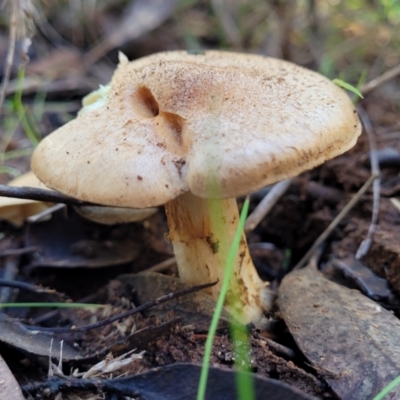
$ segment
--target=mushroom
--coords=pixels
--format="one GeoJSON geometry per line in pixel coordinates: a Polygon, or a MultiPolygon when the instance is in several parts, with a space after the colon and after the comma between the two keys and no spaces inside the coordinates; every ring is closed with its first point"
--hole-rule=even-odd
{"type": "MultiPolygon", "coordinates": [[[[124,224],[141,221],[148,218],[157,212],[157,208],[152,208],[138,209],[118,207],[105,207],[93,205],[83,205],[79,206],[73,206],[74,210],[82,217],[93,222],[106,225],[124,224]]],[[[38,217],[40,221],[50,218],[50,213],[56,211],[52,208],[48,208],[53,204],[29,199],[24,199],[0,196],[0,221],[5,220],[17,227],[21,227],[26,219],[34,216],[38,217]],[[46,212],[45,218],[41,215],[46,212]]],[[[9,186],[44,189],[48,189],[35,175],[32,171],[21,175],[8,183],[9,186]]]]}
{"type": "MultiPolygon", "coordinates": [[[[48,205],[43,202],[28,199],[24,199],[4,197],[0,197],[0,220],[5,220],[17,227],[21,227],[26,219],[30,216],[37,214],[48,208],[48,205]]],[[[9,182],[8,185],[16,187],[23,187],[25,186],[37,188],[44,188],[44,186],[36,177],[33,172],[28,172],[23,174],[9,182]]]]}
{"type": "MultiPolygon", "coordinates": [[[[179,275],[186,282],[193,284],[219,280],[209,291],[215,299],[219,293],[227,256],[239,219],[236,198],[269,184],[294,176],[346,151],[354,145],[361,131],[361,126],[354,107],[345,92],[323,76],[288,62],[261,56],[209,50],[203,54],[191,54],[181,51],[159,53],[129,63],[123,54],[109,87],[106,101],[82,114],[44,139],[33,154],[32,167],[35,173],[47,186],[79,199],[113,206],[143,208],[165,204],[170,236],[177,262],[179,275]]],[[[227,309],[242,322],[258,321],[270,305],[265,284],[259,277],[252,263],[244,235],[235,262],[234,272],[226,305],[227,309]]]]}
{"type": "MultiPolygon", "coordinates": [[[[94,222],[107,225],[121,224],[141,221],[151,216],[157,212],[157,208],[134,209],[130,208],[116,207],[83,206],[82,206],[78,206],[73,209],[81,216],[94,222]]],[[[108,101],[109,85],[101,85],[98,89],[85,96],[82,100],[82,108],[79,110],[78,115],[82,115],[104,105],[108,101]]]]}
{"type": "Polygon", "coordinates": [[[112,225],[129,223],[142,221],[148,218],[157,212],[157,208],[152,208],[138,209],[123,207],[106,207],[90,205],[91,206],[73,206],[74,209],[80,216],[93,222],[105,225],[112,225]]]}

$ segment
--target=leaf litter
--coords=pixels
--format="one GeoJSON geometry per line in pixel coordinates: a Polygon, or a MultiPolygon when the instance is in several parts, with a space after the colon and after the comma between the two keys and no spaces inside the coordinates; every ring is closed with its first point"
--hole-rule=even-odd
{"type": "MultiPolygon", "coordinates": [[[[357,291],[346,288],[328,280],[311,265],[301,270],[295,271],[287,275],[280,286],[279,295],[279,304],[282,315],[299,348],[315,369],[323,375],[336,394],[344,400],[370,399],[397,377],[400,369],[400,322],[397,317],[357,291]]],[[[400,397],[400,387],[391,392],[394,398],[400,397]]]]}
{"type": "MultiPolygon", "coordinates": [[[[262,221],[259,227],[249,234],[249,241],[254,244],[254,248],[268,248],[267,257],[254,256],[262,274],[272,280],[271,285],[277,289],[282,275],[287,272],[282,269],[283,254],[285,254],[285,265],[289,267],[301,258],[319,235],[339,212],[353,192],[361,187],[371,173],[365,162],[365,156],[369,150],[367,141],[362,138],[356,149],[344,156],[328,163],[321,168],[297,178],[269,215],[262,221]]],[[[98,329],[96,334],[75,338],[67,337],[72,344],[77,339],[78,344],[88,352],[78,361],[68,364],[67,357],[63,357],[66,365],[72,365],[81,369],[84,364],[93,365],[106,359],[111,351],[114,358],[135,348],[145,352],[142,359],[136,360],[139,364],[119,372],[135,374],[139,371],[145,371],[153,367],[159,367],[159,378],[165,380],[169,375],[174,383],[183,372],[171,373],[163,368],[165,364],[181,362],[200,362],[203,354],[203,345],[206,333],[201,332],[207,319],[202,315],[203,321],[195,330],[196,322],[184,319],[197,312],[194,302],[185,309],[180,310],[181,305],[173,305],[133,318],[128,318],[125,323],[114,323],[107,328],[98,329]],[[100,330],[101,336],[97,335],[100,330]]],[[[344,365],[328,364],[312,362],[313,353],[305,346],[296,347],[286,329],[280,314],[281,312],[293,336],[297,340],[290,319],[295,317],[288,311],[284,312],[277,307],[276,313],[268,316],[268,330],[252,330],[252,353],[250,361],[254,371],[259,374],[254,376],[257,382],[260,375],[274,377],[304,391],[320,398],[331,398],[335,397],[325,383],[329,383],[340,398],[346,399],[346,387],[351,387],[349,395],[356,390],[352,385],[356,375],[345,375],[351,367],[344,365]],[[311,360],[313,368],[307,365],[311,360]],[[310,360],[303,359],[302,353],[310,360]],[[280,345],[284,351],[278,351],[280,345]]],[[[220,36],[225,34],[215,29],[219,22],[210,18],[211,12],[204,3],[201,7],[195,2],[180,2],[174,12],[175,1],[167,2],[163,9],[150,6],[158,2],[145,2],[136,2],[138,7],[152,14],[149,25],[143,18],[140,24],[132,24],[130,30],[125,32],[121,29],[114,29],[122,26],[121,19],[117,19],[107,11],[93,16],[94,26],[102,18],[108,28],[103,30],[106,34],[97,36],[102,37],[98,47],[91,44],[94,51],[85,53],[95,57],[111,50],[114,45],[108,45],[113,42],[107,37],[107,32],[117,31],[119,44],[126,42],[122,49],[133,59],[152,51],[180,47],[190,43],[202,47],[212,47],[221,40],[220,36]],[[156,29],[150,35],[146,35],[146,30],[156,29]],[[171,14],[173,18],[164,22],[171,14]],[[136,37],[135,41],[129,40],[132,36],[136,37]],[[193,37],[192,32],[197,32],[193,37]]],[[[56,5],[48,4],[49,21],[42,18],[41,28],[50,42],[56,43],[59,39],[58,34],[51,25],[56,26],[63,36],[62,43],[66,43],[65,38],[70,41],[64,54],[60,54],[45,43],[34,43],[33,53],[41,54],[41,57],[33,56],[36,66],[27,72],[28,76],[22,84],[24,95],[32,94],[45,83],[50,100],[54,99],[61,100],[79,97],[96,88],[99,83],[106,83],[113,68],[109,65],[115,56],[112,51],[89,71],[84,72],[84,60],[88,64],[88,58],[82,56],[83,52],[79,50],[80,27],[76,25],[80,18],[73,18],[71,23],[75,24],[73,30],[67,19],[58,20],[51,11],[56,5]],[[65,66],[70,62],[71,68],[64,68],[64,61],[60,62],[67,53],[72,55],[66,59],[65,66]],[[51,71],[54,66],[55,73],[52,78],[51,71]],[[41,66],[42,59],[48,63],[41,66]],[[42,57],[47,52],[49,58],[42,57]]],[[[320,284],[328,291],[327,296],[322,298],[325,307],[333,317],[330,330],[322,323],[326,321],[326,315],[315,314],[320,307],[310,306],[311,300],[306,296],[304,300],[304,308],[312,315],[306,321],[314,324],[315,329],[307,325],[310,338],[322,339],[323,331],[327,334],[329,340],[334,340],[328,335],[341,326],[342,315],[337,309],[331,310],[328,295],[337,296],[330,299],[338,299],[345,304],[343,314],[349,316],[354,313],[354,326],[364,329],[364,337],[358,331],[345,340],[343,346],[350,345],[359,337],[360,342],[367,341],[367,346],[377,347],[364,364],[354,367],[354,374],[369,366],[374,366],[367,371],[367,382],[362,389],[369,390],[378,390],[378,383],[384,383],[380,371],[381,365],[375,364],[374,357],[392,363],[391,357],[398,353],[387,354],[380,346],[393,346],[392,322],[388,322],[390,336],[386,335],[385,318],[394,320],[395,316],[382,309],[380,304],[374,303],[375,307],[365,305],[364,300],[354,299],[354,291],[344,287],[333,289],[322,277],[317,275],[309,278],[317,280],[315,297],[319,297],[320,284]],[[370,319],[364,319],[366,312],[371,309],[370,319]],[[375,382],[370,381],[375,374],[375,382]],[[378,329],[373,325],[377,321],[378,329]]],[[[374,270],[381,278],[390,284],[389,300],[398,297],[400,277],[398,265],[399,264],[398,231],[396,227],[400,222],[400,215],[387,199],[382,197],[380,208],[380,218],[371,248],[362,261],[363,265],[374,270]]],[[[362,105],[372,120],[376,132],[378,145],[399,150],[398,131],[398,105],[393,94],[398,86],[395,80],[398,66],[387,70],[391,75],[383,74],[365,84],[362,89],[363,94],[368,92],[372,86],[374,90],[369,92],[362,105]]],[[[299,52],[298,43],[294,47],[289,35],[284,34],[281,42],[272,33],[265,45],[260,27],[253,21],[261,16],[271,14],[278,15],[277,22],[283,21],[286,33],[290,31],[291,16],[276,2],[265,14],[265,10],[252,10],[247,14],[240,15],[238,5],[232,3],[229,15],[242,31],[247,39],[237,45],[243,45],[246,51],[257,52],[267,46],[267,52],[273,53],[271,49],[279,49],[280,44],[292,45],[291,53],[285,50],[285,54],[291,54],[300,64],[317,65],[322,61],[313,54],[318,54],[308,41],[305,53],[299,52]],[[262,42],[257,41],[262,37],[262,42]]],[[[24,245],[20,239],[21,232],[17,232],[6,224],[1,223],[2,232],[7,239],[15,234],[19,239],[14,243],[21,247],[16,249],[21,251],[14,258],[21,268],[17,278],[40,283],[49,281],[64,290],[76,300],[80,298],[83,286],[87,286],[85,294],[93,293],[94,281],[98,282],[97,289],[104,283],[102,275],[107,268],[102,268],[102,272],[93,272],[93,275],[82,274],[79,268],[72,271],[74,279],[68,280],[62,275],[54,274],[54,266],[43,273],[38,269],[30,270],[24,267],[30,264],[34,266],[35,258],[40,260],[40,252],[33,256],[24,253],[24,245]]],[[[327,245],[326,254],[334,254],[339,263],[354,255],[360,242],[365,238],[369,226],[372,198],[367,193],[354,210],[335,230],[327,245]]],[[[123,263],[116,267],[114,277],[122,272],[136,272],[163,261],[169,254],[169,249],[163,235],[166,230],[162,215],[159,214],[145,223],[135,225],[142,240],[134,255],[127,263],[128,267],[123,263]]],[[[25,362],[24,340],[28,338],[25,344],[33,345],[27,350],[37,350],[43,355],[36,357],[34,352],[30,353],[31,360],[38,361],[48,353],[49,335],[38,334],[38,344],[31,342],[30,333],[25,337],[18,320],[16,319],[4,325],[9,339],[16,331],[14,345],[20,351],[14,352],[12,343],[0,352],[6,356],[11,351],[12,356],[8,357],[9,365],[20,383],[24,382],[25,375],[35,376],[32,368],[26,370],[22,375],[19,371],[19,363],[25,362]]],[[[73,104],[61,104],[55,113],[51,101],[44,104],[45,111],[40,126],[42,132],[48,132],[70,118],[69,110],[77,110],[77,102],[74,100],[73,104]]],[[[233,368],[235,358],[227,331],[222,326],[217,335],[212,362],[220,367],[233,368]]],[[[399,192],[398,171],[398,164],[381,163],[382,196],[398,196],[399,192]]],[[[101,302],[112,304],[111,315],[136,303],[140,304],[139,294],[142,286],[125,285],[121,293],[125,293],[121,298],[115,297],[113,301],[106,296],[101,302]]],[[[59,312],[57,318],[47,321],[47,325],[55,326],[60,323],[73,322],[80,326],[91,321],[104,318],[99,309],[98,314],[82,312],[59,312]]],[[[373,284],[378,282],[372,274],[360,276],[360,272],[347,270],[355,282],[362,287],[368,282],[364,292],[375,298],[381,293],[380,301],[385,300],[385,285],[380,280],[379,287],[373,284]]],[[[44,234],[40,245],[44,250],[42,264],[50,266],[58,256],[67,267],[71,257],[70,248],[50,260],[49,255],[52,250],[45,246],[46,238],[44,234]]],[[[28,163],[26,159],[20,157],[6,161],[11,169],[5,171],[26,170],[28,163]]],[[[85,243],[79,248],[83,252],[80,266],[89,267],[91,257],[84,257],[92,250],[85,243]]],[[[23,133],[18,129],[8,148],[18,150],[23,133]]],[[[122,19],[128,24],[138,18],[132,5],[122,19]]],[[[351,352],[358,347],[344,348],[340,347],[339,351],[351,353],[343,355],[343,360],[348,358],[356,364],[355,355],[351,352]]],[[[59,356],[60,337],[53,340],[52,354],[56,360],[59,356]]],[[[18,79],[13,79],[8,87],[7,95],[13,95],[19,86],[18,79]]],[[[195,369],[186,364],[182,369],[190,376],[196,377],[195,369]]],[[[211,370],[211,377],[217,381],[223,378],[219,370],[211,370]]],[[[304,394],[297,398],[294,389],[284,399],[308,398],[304,394]]],[[[65,355],[77,349],[64,342],[65,355]]],[[[298,297],[290,301],[297,302],[297,308],[301,313],[302,298],[298,297]]],[[[231,384],[226,393],[232,399],[235,395],[231,384]]],[[[354,35],[353,41],[362,45],[362,36],[354,35]]],[[[58,381],[58,385],[68,384],[68,378],[64,377],[58,381]]],[[[47,368],[42,368],[42,374],[36,377],[40,380],[46,380],[46,376],[43,372],[47,368]]],[[[9,251],[3,239],[0,243],[0,249],[9,251]]],[[[32,316],[27,310],[21,310],[20,316],[32,316]]],[[[282,292],[287,291],[286,279],[291,279],[290,275],[284,280],[282,292]]],[[[327,361],[333,357],[325,346],[327,361]]],[[[172,264],[166,272],[174,274],[175,270],[172,264]]],[[[360,355],[360,360],[365,360],[366,355],[363,351],[360,355]]],[[[32,108],[26,96],[28,112],[32,108]]],[[[125,273],[122,282],[130,281],[125,273]]],[[[348,277],[341,281],[349,286],[348,277]]],[[[377,55],[370,45],[374,60],[377,55]]],[[[380,54],[377,61],[385,63],[380,54]]],[[[23,296],[19,292],[17,300],[22,300],[23,296]]],[[[90,25],[91,35],[96,30],[90,25]]],[[[4,173],[1,182],[6,182],[4,173]]],[[[295,278],[301,271],[293,273],[295,278]]],[[[299,321],[299,326],[305,329],[303,324],[299,321]]],[[[265,18],[273,25],[271,18],[265,18]]],[[[339,68],[346,68],[342,62],[339,68]]],[[[163,392],[159,390],[157,393],[158,397],[163,392]]],[[[393,363],[399,373],[398,365],[393,363]]],[[[174,390],[173,384],[168,390],[174,390]]],[[[136,277],[129,275],[133,281],[136,277]]],[[[231,376],[227,381],[232,383],[231,376]]],[[[386,51],[384,47],[378,51],[386,51]]],[[[171,286],[177,288],[174,282],[171,286]]],[[[316,339],[316,345],[321,343],[316,339]]],[[[41,367],[35,369],[41,372],[41,367]]],[[[371,77],[375,78],[372,70],[371,77]]],[[[168,283],[165,288],[168,292],[168,283]]],[[[54,384],[53,388],[60,387],[54,384]]],[[[112,390],[117,390],[114,385],[112,390]]],[[[150,371],[151,374],[158,371],[150,371]]]]}

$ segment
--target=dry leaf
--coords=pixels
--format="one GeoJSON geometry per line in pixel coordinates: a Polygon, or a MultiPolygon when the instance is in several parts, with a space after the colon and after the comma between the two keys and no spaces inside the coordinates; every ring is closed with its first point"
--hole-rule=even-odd
{"type": "MultiPolygon", "coordinates": [[[[280,287],[279,302],[282,315],[300,349],[312,364],[326,379],[329,384],[341,400],[369,400],[400,374],[400,321],[391,313],[357,291],[348,289],[328,280],[313,268],[308,268],[293,272],[286,276],[280,287]]],[[[400,398],[400,386],[391,392],[393,400],[400,398]]]]}
{"type": "Polygon", "coordinates": [[[25,399],[19,386],[14,376],[3,359],[0,354],[0,375],[1,379],[0,386],[0,398],[3,399],[24,400],[25,399]]]}

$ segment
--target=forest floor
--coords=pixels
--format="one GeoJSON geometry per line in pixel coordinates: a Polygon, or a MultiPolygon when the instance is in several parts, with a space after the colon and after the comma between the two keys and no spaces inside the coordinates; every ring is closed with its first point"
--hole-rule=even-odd
{"type": "MultiPolygon", "coordinates": [[[[399,79],[395,75],[369,90],[367,83],[384,75],[375,71],[375,76],[366,79],[364,99],[355,99],[364,127],[356,146],[345,154],[297,177],[261,223],[247,234],[251,255],[259,274],[279,297],[261,325],[248,326],[249,353],[246,362],[256,377],[272,378],[304,393],[293,391],[288,399],[370,399],[400,374],[399,354],[400,278],[400,206],[396,196],[400,196],[400,101],[399,79]],[[368,180],[378,166],[380,175],[326,239],[316,257],[304,269],[292,270],[319,237],[368,180]],[[374,230],[370,247],[356,260],[357,251],[370,230],[374,230]],[[373,214],[379,218],[371,223],[373,214]]],[[[50,220],[16,227],[5,220],[0,223],[0,261],[2,284],[13,280],[32,285],[29,290],[2,287],[0,302],[70,301],[103,304],[107,307],[87,309],[6,308],[0,316],[0,354],[8,366],[10,375],[34,398],[58,398],[61,391],[67,399],[105,398],[85,382],[93,378],[111,381],[117,377],[135,376],[155,368],[180,363],[201,364],[214,305],[201,293],[190,294],[116,321],[109,321],[112,317],[186,287],[174,278],[177,274],[171,246],[166,239],[168,228],[163,208],[142,222],[107,227],[85,220],[69,206],[53,213],[50,220]],[[101,361],[110,362],[125,354],[113,372],[107,371],[104,365],[96,372],[90,369],[101,361]],[[108,323],[92,329],[83,328],[104,320],[108,323]],[[64,327],[66,331],[49,333],[52,327],[64,327]],[[89,372],[82,378],[75,371],[89,372]],[[40,288],[53,289],[42,294],[40,288]],[[39,384],[44,382],[53,382],[45,387],[39,384]],[[60,354],[60,341],[65,346],[60,354]]],[[[33,38],[31,61],[26,64],[24,81],[16,77],[17,66],[23,63],[17,52],[2,118],[0,134],[3,156],[0,183],[5,184],[20,173],[29,171],[30,157],[36,136],[43,137],[70,119],[79,108],[82,96],[109,80],[119,47],[132,59],[161,50],[181,48],[192,40],[211,48],[217,45],[214,32],[219,16],[207,19],[210,10],[200,1],[185,8],[155,13],[158,23],[146,29],[111,46],[85,53],[76,43],[87,46],[86,28],[81,26],[75,37],[64,33],[72,28],[61,24],[62,38],[55,41],[75,40],[75,46],[50,46],[39,34],[33,38]],[[20,103],[34,132],[30,137],[18,109],[20,103]],[[180,29],[187,31],[193,23],[193,32],[180,38],[180,29]],[[22,85],[23,103],[18,100],[18,84],[22,85]],[[94,68],[88,73],[87,62],[94,68]]],[[[224,314],[214,341],[211,359],[212,367],[234,370],[238,351],[245,343],[233,343],[228,326],[228,317],[224,314]]],[[[299,50],[293,37],[286,39],[283,31],[279,39],[265,45],[269,54],[289,58],[315,68],[321,60],[310,60],[311,51],[299,50]]],[[[185,398],[182,386],[192,381],[179,372],[172,372],[168,385],[153,387],[156,398],[185,398]]],[[[107,31],[118,24],[114,11],[103,11],[96,15],[96,23],[107,31]]],[[[101,386],[108,399],[135,397],[131,392],[101,386]]],[[[228,31],[226,40],[235,50],[254,51],[254,42],[238,45],[228,31]]],[[[270,188],[265,188],[251,195],[250,212],[255,208],[270,188]]],[[[209,398],[236,398],[233,391],[221,397],[218,387],[210,385],[209,398]]],[[[288,9],[277,7],[267,11],[287,22],[288,9]]],[[[2,33],[0,51],[5,60],[9,37],[2,33]]],[[[49,6],[47,13],[49,23],[57,24],[58,13],[49,6]]],[[[210,379],[218,382],[218,372],[210,369],[210,379]]],[[[187,367],[187,373],[196,380],[199,373],[187,367]]],[[[398,387],[388,398],[400,398],[398,387]]],[[[338,67],[350,64],[338,57],[338,67]]],[[[136,398],[153,398],[139,391],[136,398]]],[[[244,29],[252,24],[243,16],[244,29]]],[[[134,22],[135,12],[129,9],[134,22]]],[[[363,61],[368,66],[367,53],[363,61]]]]}

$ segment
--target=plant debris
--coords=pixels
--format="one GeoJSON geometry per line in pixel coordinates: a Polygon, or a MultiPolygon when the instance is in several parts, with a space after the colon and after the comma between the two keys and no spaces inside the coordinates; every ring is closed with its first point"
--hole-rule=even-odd
{"type": "MultiPolygon", "coordinates": [[[[400,321],[391,313],[358,292],[341,286],[326,279],[312,267],[293,272],[287,275],[280,286],[279,297],[280,311],[299,348],[312,365],[326,380],[337,395],[343,400],[360,399],[369,399],[373,397],[396,377],[400,368],[400,321]]],[[[400,396],[400,386],[391,393],[395,398],[400,396]]]]}
{"type": "MultiPolygon", "coordinates": [[[[220,322],[212,349],[208,399],[236,399],[235,375],[236,349],[248,351],[245,363],[253,373],[257,398],[266,398],[269,390],[280,399],[369,400],[391,379],[399,375],[398,322],[400,315],[400,176],[400,64],[399,7],[396,1],[376,2],[364,0],[296,2],[292,0],[261,1],[182,0],[90,1],[73,2],[5,1],[0,30],[0,68],[2,72],[0,94],[0,194],[65,205],[61,211],[47,210],[48,221],[28,222],[23,214],[17,216],[21,228],[0,220],[0,296],[3,302],[25,303],[23,307],[2,307],[0,317],[0,366],[1,372],[0,399],[19,399],[22,395],[12,378],[33,395],[51,400],[107,397],[122,400],[123,396],[150,398],[195,398],[213,304],[201,291],[156,305],[158,298],[184,288],[177,279],[177,266],[167,234],[166,216],[161,209],[146,220],[132,224],[106,227],[81,219],[72,208],[84,203],[51,190],[11,187],[6,184],[30,169],[30,158],[39,140],[77,116],[84,95],[108,84],[118,62],[118,51],[131,60],[169,50],[185,50],[193,55],[221,49],[281,58],[318,72],[333,80],[338,78],[361,91],[363,100],[348,92],[364,123],[363,132],[353,150],[295,178],[271,202],[275,189],[263,188],[250,196],[251,212],[269,191],[270,195],[259,206],[265,216],[246,231],[249,249],[259,275],[280,298],[257,326],[248,325],[248,347],[231,339],[227,313],[220,322]],[[342,218],[322,244],[319,271],[309,269],[290,272],[379,166],[379,177],[342,218]],[[77,309],[38,307],[43,302],[97,303],[104,307],[77,309]],[[163,271],[164,276],[138,273],[149,270],[163,271]],[[100,373],[94,378],[82,379],[83,374],[100,373]],[[150,302],[154,306],[146,310],[138,308],[150,302]]],[[[398,386],[385,399],[400,398],[398,386]]],[[[100,177],[95,185],[104,185],[100,177]]]]}

